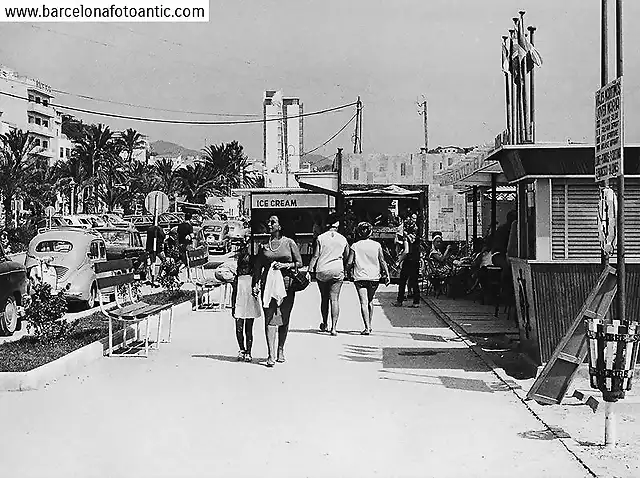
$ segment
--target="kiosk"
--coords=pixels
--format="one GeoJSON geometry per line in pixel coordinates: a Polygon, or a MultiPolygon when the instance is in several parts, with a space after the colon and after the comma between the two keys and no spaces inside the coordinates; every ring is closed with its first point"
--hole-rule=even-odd
{"type": "Polygon", "coordinates": [[[257,254],[259,244],[266,242],[269,235],[267,225],[270,216],[275,215],[280,219],[283,235],[294,239],[299,246],[304,265],[308,265],[312,256],[315,238],[324,228],[328,216],[335,208],[335,198],[323,193],[318,193],[299,188],[257,188],[255,189],[238,189],[233,192],[243,198],[243,210],[250,218],[250,226],[251,248],[253,254],[257,254]]]}

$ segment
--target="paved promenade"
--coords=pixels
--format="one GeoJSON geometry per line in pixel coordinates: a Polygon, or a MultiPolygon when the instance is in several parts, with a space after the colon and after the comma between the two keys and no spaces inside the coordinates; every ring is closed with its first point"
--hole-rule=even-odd
{"type": "Polygon", "coordinates": [[[176,318],[173,340],[147,359],[105,358],[39,391],[23,393],[0,393],[0,477],[25,477],[270,477],[581,477],[590,475],[559,441],[539,438],[546,429],[465,344],[425,306],[419,309],[391,308],[394,287],[381,288],[371,337],[358,335],[362,328],[354,286],[346,283],[341,300],[343,309],[337,338],[316,332],[320,319],[316,284],[296,298],[286,353],[287,362],[269,369],[257,361],[267,356],[261,320],[255,326],[254,364],[237,363],[233,321],[229,313],[191,312],[176,318]]]}

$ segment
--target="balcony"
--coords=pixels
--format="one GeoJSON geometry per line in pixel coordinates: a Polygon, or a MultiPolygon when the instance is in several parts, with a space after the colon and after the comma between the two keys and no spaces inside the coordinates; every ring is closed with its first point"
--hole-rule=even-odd
{"type": "Polygon", "coordinates": [[[41,103],[37,103],[33,101],[29,101],[27,107],[27,112],[34,112],[52,118],[56,117],[56,112],[52,106],[45,106],[41,103]]]}
{"type": "Polygon", "coordinates": [[[44,157],[51,159],[54,158],[54,152],[49,149],[44,149],[44,148],[40,146],[41,147],[35,147],[33,151],[33,153],[39,156],[44,157]]]}
{"type": "Polygon", "coordinates": [[[38,134],[44,136],[53,138],[55,135],[52,127],[48,127],[48,128],[41,125],[38,125],[34,123],[27,123],[27,132],[38,134]]]}

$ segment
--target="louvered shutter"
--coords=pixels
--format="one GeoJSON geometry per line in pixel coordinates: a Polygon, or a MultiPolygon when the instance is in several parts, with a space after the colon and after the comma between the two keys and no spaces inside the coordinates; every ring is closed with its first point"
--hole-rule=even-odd
{"type": "MultiPolygon", "coordinates": [[[[600,260],[600,246],[598,236],[598,223],[597,216],[599,197],[599,186],[591,180],[554,180],[552,187],[552,259],[557,260],[600,260]]],[[[625,257],[635,259],[640,259],[640,181],[635,178],[625,180],[625,257]]],[[[612,188],[616,190],[615,181],[612,181],[612,188]]]]}

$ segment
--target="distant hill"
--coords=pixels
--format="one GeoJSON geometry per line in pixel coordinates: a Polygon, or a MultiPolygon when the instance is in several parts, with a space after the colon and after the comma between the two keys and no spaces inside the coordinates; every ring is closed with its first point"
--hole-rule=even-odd
{"type": "Polygon", "coordinates": [[[183,146],[171,142],[160,140],[150,143],[151,150],[154,155],[165,156],[176,156],[180,155],[185,156],[200,156],[201,152],[183,147],[183,146]]]}

